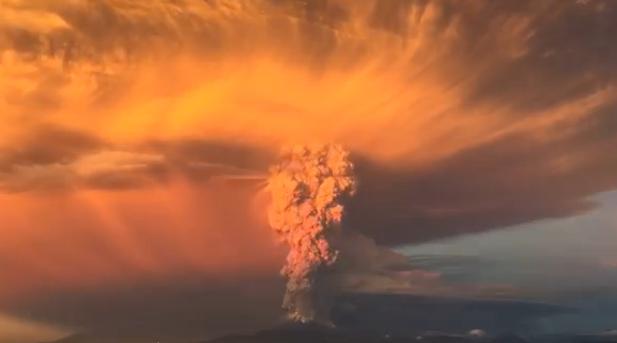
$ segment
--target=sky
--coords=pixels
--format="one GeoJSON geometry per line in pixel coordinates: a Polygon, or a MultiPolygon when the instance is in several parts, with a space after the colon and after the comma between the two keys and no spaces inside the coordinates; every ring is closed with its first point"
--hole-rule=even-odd
{"type": "Polygon", "coordinates": [[[263,327],[279,320],[283,284],[278,272],[285,259],[286,248],[277,242],[265,218],[270,196],[264,191],[265,177],[283,147],[294,144],[337,143],[350,150],[358,181],[357,193],[346,205],[343,227],[348,234],[348,259],[335,283],[344,291],[533,299],[571,305],[576,294],[611,295],[616,262],[614,243],[617,176],[617,87],[617,4],[609,0],[416,1],[408,0],[165,0],[143,1],[115,0],[0,0],[0,326],[9,328],[3,340],[37,340],[76,332],[160,328],[162,334],[209,335],[263,327]]]}
{"type": "Polygon", "coordinates": [[[481,234],[416,245],[400,247],[400,251],[428,269],[441,273],[444,278],[456,283],[481,283],[508,284],[519,292],[518,296],[576,308],[578,312],[547,320],[543,323],[547,331],[586,332],[596,332],[613,328],[617,313],[617,267],[615,263],[617,257],[616,222],[614,214],[617,207],[617,191],[597,195],[592,198],[599,206],[587,213],[563,219],[547,219],[481,234]]]}

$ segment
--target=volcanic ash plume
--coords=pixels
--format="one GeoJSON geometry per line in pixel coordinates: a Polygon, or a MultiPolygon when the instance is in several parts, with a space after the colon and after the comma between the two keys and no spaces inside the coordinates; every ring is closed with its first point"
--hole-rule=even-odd
{"type": "Polygon", "coordinates": [[[290,248],[286,263],[281,272],[288,280],[282,308],[287,309],[289,318],[296,321],[308,322],[320,319],[325,316],[319,302],[318,279],[321,272],[336,263],[339,252],[332,246],[332,239],[339,233],[343,211],[342,198],[353,195],[355,188],[355,181],[352,164],[349,160],[349,153],[338,145],[324,145],[326,146],[295,147],[284,152],[282,162],[271,169],[268,185],[272,198],[269,210],[269,222],[273,229],[290,248]]]}

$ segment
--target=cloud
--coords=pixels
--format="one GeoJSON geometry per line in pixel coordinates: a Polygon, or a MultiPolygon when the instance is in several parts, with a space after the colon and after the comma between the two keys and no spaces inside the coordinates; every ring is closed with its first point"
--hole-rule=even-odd
{"type": "Polygon", "coordinates": [[[183,178],[196,182],[206,182],[212,178],[243,179],[257,181],[264,180],[269,163],[273,160],[273,154],[268,151],[254,149],[236,144],[194,139],[185,139],[173,141],[149,141],[130,146],[116,146],[97,137],[55,126],[40,127],[24,135],[10,148],[5,149],[0,157],[0,188],[10,192],[65,190],[77,191],[90,189],[117,190],[151,187],[164,184],[175,178],[183,178]]]}
{"type": "Polygon", "coordinates": [[[147,182],[144,178],[148,176],[156,175],[157,171],[164,168],[164,157],[160,155],[138,153],[122,151],[102,151],[95,154],[84,156],[71,164],[70,167],[73,170],[77,177],[83,179],[85,183],[91,184],[96,187],[108,188],[139,185],[147,182]]]}
{"type": "Polygon", "coordinates": [[[106,189],[139,187],[155,181],[157,174],[164,174],[164,161],[163,156],[123,151],[103,150],[78,157],[71,161],[44,163],[16,163],[8,166],[4,172],[0,174],[0,186],[8,191],[46,190],[80,188],[95,188],[106,189]]]}
{"type": "Polygon", "coordinates": [[[33,165],[42,164],[65,163],[74,159],[83,154],[100,148],[104,143],[96,137],[85,133],[56,126],[44,125],[40,125],[35,127],[30,128],[11,141],[11,144],[3,149],[0,161],[0,168],[6,169],[13,165],[33,165]]]}
{"type": "Polygon", "coordinates": [[[153,141],[145,143],[145,151],[162,154],[171,168],[194,181],[203,181],[215,177],[240,179],[244,177],[248,179],[252,178],[265,179],[269,167],[276,159],[276,152],[231,142],[202,139],[177,139],[179,140],[153,141]]]}
{"type": "MultiPolygon", "coordinates": [[[[20,39],[11,36],[2,42],[5,76],[1,89],[7,110],[3,116],[6,148],[14,148],[12,127],[22,127],[21,132],[31,132],[31,125],[53,124],[118,145],[139,145],[149,142],[205,141],[229,147],[242,146],[270,153],[289,141],[336,141],[386,167],[414,170],[428,168],[465,151],[476,150],[513,134],[531,138],[540,150],[550,142],[544,132],[560,135],[586,123],[610,121],[599,108],[611,108],[615,100],[612,50],[607,44],[615,29],[613,18],[615,10],[610,2],[599,1],[604,10],[565,1],[534,2],[530,1],[482,2],[472,6],[454,1],[434,2],[376,1],[353,4],[343,1],[317,2],[307,5],[298,1],[221,1],[176,3],[162,0],[151,6],[122,2],[80,2],[60,3],[11,1],[4,4],[11,18],[32,17],[34,13],[54,18],[25,26],[38,43],[25,50],[18,48],[20,39]],[[173,84],[168,82],[168,75],[175,75],[173,84]],[[582,37],[572,41],[571,34],[582,37]]],[[[567,146],[575,153],[579,146],[567,146]]]]}
{"type": "MultiPolygon", "coordinates": [[[[387,168],[371,162],[358,163],[358,172],[362,185],[354,202],[350,204],[349,225],[376,238],[379,242],[394,244],[422,241],[509,226],[537,219],[575,215],[593,208],[594,204],[588,199],[591,195],[617,186],[617,180],[613,177],[617,161],[602,153],[616,143],[614,138],[602,133],[610,130],[610,120],[581,123],[578,129],[571,133],[540,143],[527,135],[512,134],[495,141],[454,155],[424,169],[406,168],[387,168]],[[378,182],[384,179],[391,180],[387,185],[378,182]]],[[[607,108],[605,114],[613,112],[607,108]]]]}
{"type": "Polygon", "coordinates": [[[389,292],[422,294],[428,292],[436,293],[437,288],[445,287],[440,273],[422,269],[410,262],[409,258],[388,248],[375,244],[374,240],[352,231],[345,231],[335,246],[340,250],[340,258],[332,273],[327,275],[329,284],[335,289],[337,293],[346,292],[382,293],[389,292]]]}

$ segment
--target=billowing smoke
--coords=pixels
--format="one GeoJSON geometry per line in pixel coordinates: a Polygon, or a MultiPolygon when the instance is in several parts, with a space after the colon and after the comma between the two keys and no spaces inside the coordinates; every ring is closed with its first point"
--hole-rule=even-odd
{"type": "Polygon", "coordinates": [[[318,320],[327,320],[327,308],[321,303],[319,278],[322,273],[337,262],[339,251],[333,246],[333,240],[340,232],[340,225],[343,213],[342,199],[354,194],[356,182],[353,172],[353,166],[349,159],[349,153],[338,145],[324,145],[320,146],[297,146],[283,152],[282,161],[271,169],[268,184],[272,199],[269,211],[269,223],[280,237],[290,248],[285,265],[281,272],[287,279],[287,285],[283,303],[283,307],[288,313],[289,318],[295,321],[306,322],[318,320]]]}

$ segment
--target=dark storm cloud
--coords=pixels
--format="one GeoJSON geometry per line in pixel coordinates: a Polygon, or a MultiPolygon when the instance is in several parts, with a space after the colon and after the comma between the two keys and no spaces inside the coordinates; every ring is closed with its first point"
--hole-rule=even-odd
{"type": "Polygon", "coordinates": [[[617,128],[610,128],[617,111],[610,105],[594,120],[578,124],[570,134],[550,142],[539,143],[526,136],[512,135],[459,153],[423,170],[396,168],[392,169],[365,161],[358,161],[358,170],[361,186],[357,196],[351,204],[348,219],[349,225],[376,238],[379,242],[391,244],[403,244],[499,228],[534,220],[575,215],[593,208],[594,204],[588,199],[591,195],[617,187],[617,158],[607,153],[617,146],[617,138],[612,134],[617,128]]]}

